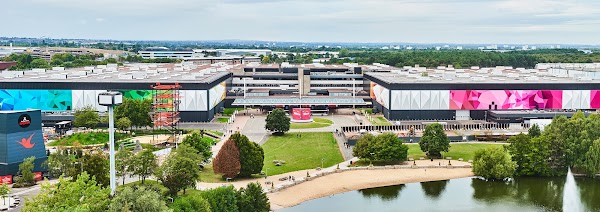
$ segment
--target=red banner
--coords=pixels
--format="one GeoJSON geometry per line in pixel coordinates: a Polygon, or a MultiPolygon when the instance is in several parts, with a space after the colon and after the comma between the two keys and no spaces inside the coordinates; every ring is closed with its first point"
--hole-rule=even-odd
{"type": "Polygon", "coordinates": [[[34,179],[37,181],[41,181],[43,178],[42,172],[34,172],[34,179]]]}
{"type": "Polygon", "coordinates": [[[5,176],[0,176],[0,184],[12,184],[12,175],[7,175],[5,176]]]}
{"type": "Polygon", "coordinates": [[[292,119],[295,120],[302,120],[302,113],[300,108],[293,108],[292,111],[292,119]]]}
{"type": "Polygon", "coordinates": [[[310,120],[311,118],[311,109],[309,108],[303,108],[302,111],[302,120],[310,120]]]}

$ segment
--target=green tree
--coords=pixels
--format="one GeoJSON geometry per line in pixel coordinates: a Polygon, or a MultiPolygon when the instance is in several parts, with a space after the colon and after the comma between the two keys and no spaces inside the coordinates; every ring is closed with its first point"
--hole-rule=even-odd
{"type": "Polygon", "coordinates": [[[239,133],[235,133],[228,138],[236,142],[235,143],[239,152],[240,163],[241,167],[240,171],[239,176],[244,177],[249,177],[253,174],[260,173],[263,168],[264,164],[264,151],[260,145],[249,140],[248,137],[239,133]]]}
{"type": "Polygon", "coordinates": [[[158,167],[156,157],[150,149],[146,149],[136,155],[133,160],[132,165],[132,173],[135,175],[139,176],[142,180],[142,184],[144,184],[145,179],[153,174],[157,168],[158,167]]]}
{"type": "Polygon", "coordinates": [[[132,126],[132,122],[126,117],[121,117],[123,118],[119,118],[115,124],[118,129],[125,130],[131,127],[132,126]]]}
{"type": "Polygon", "coordinates": [[[240,172],[241,168],[240,159],[240,154],[238,149],[236,145],[235,146],[235,141],[230,138],[225,142],[213,161],[213,169],[214,173],[218,174],[222,174],[225,178],[233,178],[237,176],[240,172]]]}
{"type": "Polygon", "coordinates": [[[205,199],[200,195],[190,195],[186,196],[178,197],[170,207],[172,208],[174,212],[211,212],[211,210],[210,205],[206,199],[205,199]]]}
{"type": "Polygon", "coordinates": [[[48,63],[46,60],[39,58],[35,58],[37,59],[33,59],[30,64],[30,68],[41,68],[48,69],[52,68],[48,63]]]}
{"type": "Polygon", "coordinates": [[[98,124],[100,119],[98,114],[95,109],[90,106],[86,106],[86,107],[76,110],[74,115],[75,117],[73,124],[77,127],[84,127],[90,129],[95,128],[98,124]]]}
{"type": "Polygon", "coordinates": [[[600,139],[596,139],[598,140],[595,140],[590,148],[586,154],[585,157],[586,158],[584,166],[583,166],[588,176],[595,176],[599,171],[600,173],[600,139]]]}
{"type": "Polygon", "coordinates": [[[266,120],[266,124],[265,128],[270,131],[274,132],[276,134],[282,134],[290,130],[290,118],[286,116],[286,114],[284,110],[280,108],[276,108],[278,109],[274,109],[267,117],[266,120]]]}
{"type": "Polygon", "coordinates": [[[35,177],[33,172],[34,166],[35,157],[31,157],[25,158],[21,164],[19,164],[19,172],[21,176],[19,176],[16,180],[15,186],[18,187],[25,187],[35,185],[35,177]]]}
{"type": "Polygon", "coordinates": [[[115,118],[120,119],[126,117],[131,121],[131,125],[137,127],[151,126],[152,121],[148,115],[150,111],[152,104],[152,99],[136,99],[124,98],[123,103],[115,108],[115,118]]]}
{"type": "Polygon", "coordinates": [[[376,150],[375,155],[375,160],[388,161],[403,161],[407,160],[408,150],[408,146],[402,143],[395,134],[391,133],[383,133],[385,134],[378,135],[375,139],[376,150]]]}
{"type": "Polygon", "coordinates": [[[541,131],[538,125],[537,124],[533,124],[528,131],[528,135],[533,138],[536,137],[537,137],[541,135],[541,131]]]}
{"type": "Polygon", "coordinates": [[[83,170],[95,178],[96,182],[105,187],[108,187],[110,179],[109,176],[109,163],[107,154],[100,150],[92,151],[84,155],[82,159],[83,163],[83,170]]]}
{"type": "Polygon", "coordinates": [[[199,133],[195,131],[191,135],[187,135],[183,140],[182,143],[188,145],[192,147],[198,151],[201,155],[204,161],[204,162],[208,162],[212,157],[211,143],[207,142],[210,140],[206,139],[203,139],[202,131],[199,133]]]}
{"type": "Polygon", "coordinates": [[[184,195],[187,188],[194,187],[197,180],[200,180],[200,170],[202,158],[195,149],[186,144],[181,144],[175,151],[170,154],[162,165],[156,170],[156,176],[170,191],[171,196],[175,196],[181,190],[183,190],[184,195]]]}
{"type": "Polygon", "coordinates": [[[261,185],[257,183],[249,183],[246,188],[241,187],[237,193],[237,204],[239,211],[252,211],[256,212],[263,211],[270,211],[270,205],[269,200],[267,196],[263,191],[261,185]]]}
{"type": "Polygon", "coordinates": [[[38,211],[105,211],[108,207],[110,201],[109,197],[110,189],[99,186],[95,180],[86,173],[84,172],[78,177],[76,181],[72,182],[62,177],[60,178],[58,183],[54,184],[46,183],[42,184],[41,191],[37,196],[30,198],[26,198],[24,205],[23,211],[29,212],[38,211]]]}
{"type": "Polygon", "coordinates": [[[362,136],[361,136],[357,142],[356,146],[353,149],[353,155],[356,157],[363,159],[373,160],[375,159],[374,155],[376,150],[375,147],[375,136],[371,134],[366,134],[362,136]]]}
{"type": "Polygon", "coordinates": [[[132,151],[126,148],[123,148],[118,151],[115,156],[115,162],[116,176],[118,177],[122,177],[122,185],[124,185],[126,176],[132,172],[133,170],[133,163],[134,155],[132,151]]]}
{"type": "Polygon", "coordinates": [[[157,212],[168,211],[168,209],[160,194],[155,191],[151,189],[148,189],[142,186],[135,189],[130,187],[126,187],[118,192],[112,200],[109,207],[109,211],[121,212],[122,211],[136,211],[153,212],[157,212]]]}
{"type": "Polygon", "coordinates": [[[339,53],[339,57],[348,57],[349,55],[349,50],[345,48],[344,48],[340,50],[339,53]]]}
{"type": "Polygon", "coordinates": [[[229,185],[230,186],[225,186],[212,189],[201,192],[202,197],[208,201],[210,206],[211,210],[216,212],[221,211],[235,212],[239,211],[237,205],[237,192],[233,186],[229,185]]]}
{"type": "Polygon", "coordinates": [[[65,177],[72,177],[77,175],[79,173],[75,169],[75,165],[76,159],[74,155],[69,155],[64,153],[63,149],[59,148],[58,151],[50,154],[47,159],[42,165],[47,168],[50,175],[57,178],[62,175],[65,177]]]}
{"type": "Polygon", "coordinates": [[[9,194],[11,189],[10,188],[7,184],[0,184],[0,198],[1,198],[5,197],[5,195],[9,194]]]}
{"type": "Polygon", "coordinates": [[[504,148],[497,147],[492,147],[490,148],[478,150],[475,152],[473,164],[473,172],[475,175],[483,177],[487,179],[497,179],[502,180],[510,177],[514,174],[516,167],[516,163],[512,161],[509,155],[504,148]]]}
{"type": "Polygon", "coordinates": [[[450,147],[450,143],[443,129],[442,125],[438,123],[427,125],[422,137],[419,143],[421,150],[427,154],[431,158],[441,158],[441,152],[448,152],[450,147]]]}

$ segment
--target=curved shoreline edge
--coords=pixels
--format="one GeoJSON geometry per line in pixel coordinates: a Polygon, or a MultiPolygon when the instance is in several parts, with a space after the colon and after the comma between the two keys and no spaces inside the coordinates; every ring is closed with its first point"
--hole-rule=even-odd
{"type": "Polygon", "coordinates": [[[279,191],[267,194],[270,201],[272,210],[277,210],[289,207],[292,207],[307,201],[345,192],[363,189],[388,186],[411,183],[446,180],[458,178],[470,177],[474,176],[471,168],[460,168],[440,168],[392,169],[358,170],[347,171],[331,174],[317,178],[283,189],[279,191]]]}

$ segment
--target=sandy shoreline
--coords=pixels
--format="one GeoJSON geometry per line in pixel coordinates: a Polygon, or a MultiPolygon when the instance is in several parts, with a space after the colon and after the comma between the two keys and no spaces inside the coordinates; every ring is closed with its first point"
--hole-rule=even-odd
{"type": "Polygon", "coordinates": [[[275,210],[294,206],[306,201],[344,192],[368,188],[387,186],[401,184],[442,180],[474,176],[470,168],[454,168],[450,169],[442,168],[424,169],[420,169],[392,169],[370,170],[360,170],[348,171],[317,178],[288,188],[274,193],[269,193],[268,196],[271,203],[271,209],[275,210]]]}

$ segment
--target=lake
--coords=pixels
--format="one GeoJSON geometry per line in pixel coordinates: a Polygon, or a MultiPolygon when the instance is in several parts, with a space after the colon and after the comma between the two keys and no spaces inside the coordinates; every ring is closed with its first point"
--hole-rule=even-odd
{"type": "MultiPolygon", "coordinates": [[[[518,178],[509,182],[486,181],[476,178],[464,178],[441,181],[405,184],[401,185],[366,189],[338,194],[309,201],[293,207],[277,210],[282,212],[319,211],[439,211],[512,211],[516,212],[527,211],[562,211],[562,195],[565,178],[545,178],[529,177],[527,178],[518,178]]],[[[581,200],[587,211],[600,211],[600,179],[576,178],[581,196],[581,200]]]]}

